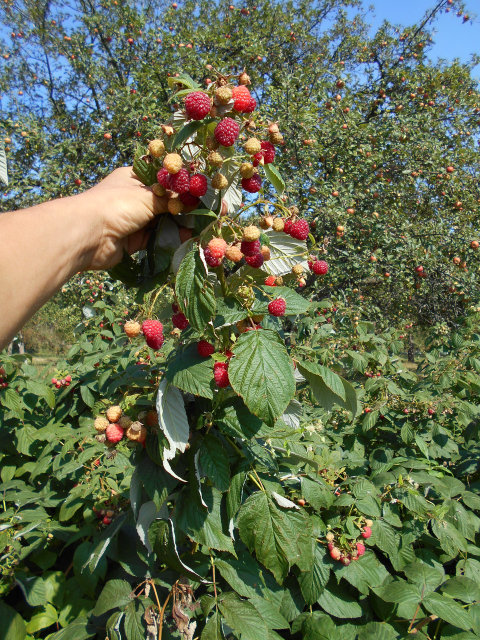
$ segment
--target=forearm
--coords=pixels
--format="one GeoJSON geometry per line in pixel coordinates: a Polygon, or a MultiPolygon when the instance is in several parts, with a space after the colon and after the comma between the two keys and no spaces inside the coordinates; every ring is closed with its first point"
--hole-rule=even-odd
{"type": "Polygon", "coordinates": [[[97,231],[94,224],[94,217],[89,211],[83,210],[82,196],[74,196],[49,202],[24,210],[0,214],[0,348],[4,347],[17,331],[72,275],[88,266],[94,244],[94,238],[97,231]]]}

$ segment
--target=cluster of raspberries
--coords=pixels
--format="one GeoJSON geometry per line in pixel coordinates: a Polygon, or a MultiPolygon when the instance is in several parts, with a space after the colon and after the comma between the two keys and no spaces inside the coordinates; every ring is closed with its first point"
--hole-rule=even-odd
{"type": "Polygon", "coordinates": [[[204,254],[207,265],[214,268],[220,266],[225,258],[237,263],[244,259],[247,264],[254,268],[260,268],[264,262],[270,260],[270,251],[267,245],[261,246],[260,239],[261,231],[254,225],[250,225],[244,228],[241,242],[228,245],[226,241],[220,237],[212,238],[204,249],[204,254]]]}
{"type": "Polygon", "coordinates": [[[326,261],[318,259],[311,255],[308,261],[308,266],[311,271],[316,275],[326,275],[329,269],[328,263],[326,261]]]}
{"type": "Polygon", "coordinates": [[[263,229],[271,228],[275,231],[285,233],[296,239],[303,241],[307,239],[310,231],[309,223],[305,219],[297,217],[298,209],[292,206],[291,210],[293,214],[290,218],[274,217],[269,215],[262,218],[260,224],[263,229]]]}
{"type": "Polygon", "coordinates": [[[157,180],[159,184],[167,190],[173,191],[179,195],[182,202],[187,205],[194,204],[198,204],[198,199],[207,193],[208,185],[206,175],[199,173],[191,174],[186,168],[182,166],[182,160],[179,154],[173,153],[166,155],[163,163],[163,167],[157,172],[157,180]]]}
{"type": "MultiPolygon", "coordinates": [[[[359,541],[353,543],[353,547],[341,550],[335,543],[335,536],[333,532],[328,532],[326,536],[328,550],[331,558],[336,561],[341,562],[344,566],[348,566],[353,561],[358,561],[360,557],[364,555],[366,551],[366,548],[363,542],[359,541]]],[[[371,520],[367,519],[365,525],[362,529],[361,536],[364,540],[370,538],[372,534],[372,530],[371,527],[373,523],[371,520]]]]}
{"type": "MultiPolygon", "coordinates": [[[[239,113],[252,113],[256,107],[256,101],[251,95],[248,87],[242,85],[231,87],[218,87],[215,97],[216,104],[230,105],[231,109],[239,113]]],[[[195,91],[186,95],[185,102],[185,110],[188,119],[197,120],[202,120],[211,113],[213,105],[212,100],[209,95],[202,91],[195,91]]],[[[231,146],[232,143],[223,146],[231,146]]]]}
{"type": "Polygon", "coordinates": [[[143,444],[146,441],[147,431],[143,424],[139,421],[134,421],[129,417],[123,414],[121,407],[116,405],[110,407],[106,412],[105,416],[98,416],[94,422],[94,429],[98,432],[97,439],[101,442],[105,442],[111,444],[116,444],[122,440],[124,436],[131,441],[143,444]]]}

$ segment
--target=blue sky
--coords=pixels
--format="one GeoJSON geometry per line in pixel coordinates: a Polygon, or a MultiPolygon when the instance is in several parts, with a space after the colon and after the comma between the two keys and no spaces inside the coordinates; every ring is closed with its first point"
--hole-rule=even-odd
{"type": "MultiPolygon", "coordinates": [[[[466,4],[468,16],[474,16],[473,21],[469,21],[464,24],[462,18],[456,17],[457,10],[453,7],[449,13],[443,13],[437,17],[436,27],[435,44],[431,51],[430,57],[434,59],[441,58],[451,60],[457,57],[466,62],[472,53],[480,54],[480,2],[476,0],[467,0],[466,4]]],[[[433,0],[371,0],[364,3],[373,7],[375,16],[372,24],[374,28],[378,26],[386,19],[393,23],[398,23],[406,25],[419,22],[427,10],[432,8],[435,4],[433,0]]],[[[480,77],[480,65],[476,65],[475,77],[480,77]]]]}

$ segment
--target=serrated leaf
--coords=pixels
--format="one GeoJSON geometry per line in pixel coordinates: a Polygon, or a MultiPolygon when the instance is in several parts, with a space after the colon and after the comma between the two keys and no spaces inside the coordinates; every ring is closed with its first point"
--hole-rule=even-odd
{"type": "Polygon", "coordinates": [[[118,579],[114,579],[108,581],[103,588],[96,602],[93,612],[95,616],[99,616],[111,610],[111,609],[122,608],[131,601],[132,592],[132,588],[130,584],[124,580],[118,579]]]}
{"type": "Polygon", "coordinates": [[[285,316],[291,316],[304,314],[310,306],[310,302],[289,287],[274,287],[264,286],[259,289],[255,289],[256,299],[251,311],[256,314],[268,314],[268,303],[274,298],[280,297],[285,299],[286,305],[285,316]]]}
{"type": "Polygon", "coordinates": [[[298,580],[305,602],[310,605],[314,604],[318,599],[324,588],[328,582],[331,570],[331,566],[323,561],[326,557],[325,551],[319,545],[315,545],[314,560],[310,570],[302,572],[298,575],[298,580]]]}
{"type": "MultiPolygon", "coordinates": [[[[96,635],[97,628],[82,617],[70,623],[65,627],[49,636],[49,640],[86,640],[96,635]]],[[[17,636],[11,639],[13,640],[17,640],[17,636]]],[[[21,636],[18,636],[18,640],[21,640],[21,636]]],[[[9,640],[8,635],[5,640],[9,640]]]]}
{"type": "Polygon", "coordinates": [[[205,126],[203,125],[208,124],[208,120],[202,121],[192,121],[185,125],[176,133],[172,143],[172,149],[176,150],[186,141],[194,136],[200,127],[205,126]]]}
{"type": "Polygon", "coordinates": [[[285,182],[277,168],[270,163],[264,165],[263,169],[268,180],[272,185],[275,189],[278,195],[282,195],[285,189],[285,182]]]}
{"type": "Polygon", "coordinates": [[[198,353],[196,344],[190,344],[186,348],[175,350],[170,357],[165,374],[167,379],[176,387],[187,393],[211,399],[213,395],[211,384],[213,377],[213,372],[211,359],[202,357],[198,353]]]}
{"type": "Polygon", "coordinates": [[[218,427],[227,434],[249,439],[256,435],[265,426],[263,422],[249,411],[241,397],[234,397],[227,400],[218,410],[215,414],[215,421],[218,427]]]}
{"type": "Polygon", "coordinates": [[[310,384],[311,389],[317,401],[327,410],[331,410],[335,403],[351,412],[353,418],[356,414],[357,408],[357,397],[354,388],[345,380],[341,376],[318,364],[305,361],[297,362],[298,370],[306,379],[310,384]]]}
{"type": "Polygon", "coordinates": [[[441,619],[455,626],[467,631],[472,628],[472,620],[470,614],[461,605],[450,598],[444,596],[434,591],[423,600],[423,604],[429,613],[437,615],[441,619]]]}
{"type": "Polygon", "coordinates": [[[358,604],[357,600],[344,591],[341,586],[330,582],[328,586],[323,591],[317,601],[324,611],[338,618],[343,618],[348,619],[361,617],[363,613],[362,607],[358,604]]]}
{"type": "Polygon", "coordinates": [[[187,317],[192,327],[199,332],[203,332],[207,324],[215,313],[216,305],[216,300],[212,284],[208,281],[206,268],[200,256],[198,248],[196,248],[183,258],[177,273],[176,284],[176,294],[180,308],[187,317]]]}
{"type": "Polygon", "coordinates": [[[266,233],[269,240],[269,245],[271,257],[268,261],[264,263],[262,269],[268,273],[277,276],[282,276],[290,274],[293,266],[300,263],[306,265],[305,258],[307,251],[306,243],[296,239],[282,232],[277,232],[270,229],[266,233]]]}
{"type": "Polygon", "coordinates": [[[219,603],[219,608],[226,622],[242,640],[268,640],[268,629],[266,623],[260,616],[258,612],[250,602],[241,599],[235,593],[231,592],[221,596],[219,603]]]}
{"type": "Polygon", "coordinates": [[[140,155],[136,155],[134,159],[133,168],[134,173],[143,184],[149,186],[155,184],[157,181],[157,170],[152,162],[148,162],[140,155]]]}
{"type": "Polygon", "coordinates": [[[249,410],[268,425],[273,426],[274,422],[285,410],[295,393],[295,382],[293,374],[293,364],[282,341],[275,332],[267,330],[258,330],[242,334],[233,349],[235,356],[230,363],[228,372],[231,385],[236,393],[242,397],[249,410]]]}
{"type": "Polygon", "coordinates": [[[200,86],[188,73],[183,72],[172,76],[167,77],[167,82],[169,87],[173,88],[177,85],[181,84],[191,90],[201,90],[200,86]]]}
{"type": "Polygon", "coordinates": [[[221,616],[216,612],[214,612],[207,622],[202,632],[201,636],[201,640],[224,640],[225,637],[222,630],[221,620],[221,616]]]}
{"type": "Polygon", "coordinates": [[[26,636],[26,624],[20,615],[12,608],[0,600],[0,615],[3,631],[5,635],[3,640],[23,640],[26,636]]]}
{"type": "Polygon", "coordinates": [[[188,441],[190,429],[185,409],[183,398],[179,390],[171,385],[166,378],[163,378],[159,385],[156,403],[159,425],[168,440],[169,448],[163,450],[163,465],[167,472],[178,479],[183,481],[183,479],[176,475],[171,468],[169,461],[173,459],[178,451],[182,453],[185,451],[188,441]]]}
{"type": "Polygon", "coordinates": [[[8,179],[7,162],[6,158],[4,142],[0,140],[0,179],[4,184],[8,186],[8,179]]]}
{"type": "Polygon", "coordinates": [[[224,447],[218,438],[211,433],[208,433],[203,440],[199,450],[199,459],[202,470],[215,487],[222,492],[228,490],[230,482],[230,470],[228,458],[225,454],[224,447]]]}

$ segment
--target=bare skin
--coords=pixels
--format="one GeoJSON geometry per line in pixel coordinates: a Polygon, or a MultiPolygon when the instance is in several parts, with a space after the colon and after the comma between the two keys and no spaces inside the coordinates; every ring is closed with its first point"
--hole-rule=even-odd
{"type": "Polygon", "coordinates": [[[131,167],[123,167],[116,170],[97,185],[81,194],[44,203],[28,209],[0,214],[0,349],[7,345],[18,330],[63,284],[77,272],[92,269],[109,269],[121,260],[124,249],[131,253],[146,247],[149,235],[149,225],[160,212],[160,203],[149,187],[144,186],[134,175],[131,167]]]}

